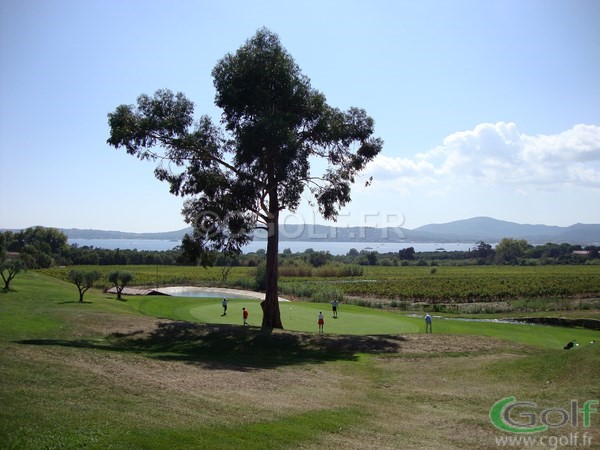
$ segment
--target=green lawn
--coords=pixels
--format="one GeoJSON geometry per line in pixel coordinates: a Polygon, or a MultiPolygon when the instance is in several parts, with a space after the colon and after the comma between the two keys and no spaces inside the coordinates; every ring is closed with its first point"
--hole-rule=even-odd
{"type": "MultiPolygon", "coordinates": [[[[317,331],[317,315],[322,310],[326,318],[325,331],[329,333],[344,334],[385,334],[414,333],[420,330],[415,320],[377,310],[350,305],[341,307],[337,319],[332,318],[331,305],[301,302],[280,302],[280,313],[285,329],[297,331],[317,331]]],[[[173,319],[194,321],[204,323],[227,324],[242,324],[242,308],[246,308],[249,312],[249,324],[253,326],[260,326],[262,319],[262,314],[259,300],[230,299],[227,316],[222,316],[221,298],[201,298],[152,296],[139,298],[131,297],[127,298],[127,304],[138,311],[152,316],[173,319]]]]}
{"type": "MultiPolygon", "coordinates": [[[[425,336],[423,318],[342,304],[338,319],[331,318],[330,306],[311,303],[281,303],[282,318],[287,331],[265,336],[259,331],[260,309],[258,300],[231,300],[227,317],[221,317],[220,300],[159,297],[128,297],[121,303],[114,296],[91,290],[80,304],[75,286],[35,272],[28,272],[15,278],[12,291],[0,293],[0,447],[4,449],[107,449],[171,449],[404,448],[496,448],[495,439],[502,434],[489,423],[489,408],[500,399],[513,395],[522,401],[532,401],[544,408],[558,407],[569,408],[571,400],[599,399],[600,348],[588,344],[568,352],[561,347],[573,337],[584,344],[600,334],[589,330],[434,319],[434,335],[425,336]],[[320,309],[326,314],[325,335],[317,334],[316,317],[320,309]],[[251,328],[241,326],[241,307],[249,307],[251,328]]],[[[596,445],[600,440],[598,415],[593,415],[591,428],[566,426],[551,433],[588,432],[596,445]]]]}
{"type": "MultiPolygon", "coordinates": [[[[280,302],[280,311],[283,324],[286,330],[317,332],[317,315],[321,310],[325,314],[325,333],[363,335],[424,333],[424,319],[385,311],[352,305],[340,305],[337,319],[333,319],[330,305],[304,302],[280,302]]],[[[248,308],[249,314],[249,323],[254,326],[260,326],[262,315],[259,300],[230,299],[227,316],[222,316],[221,298],[197,298],[152,296],[150,297],[127,297],[127,305],[140,312],[155,317],[218,324],[242,324],[242,307],[248,308]]],[[[598,339],[598,332],[592,330],[535,325],[498,323],[490,321],[469,321],[434,317],[434,332],[441,334],[462,334],[486,336],[537,346],[557,349],[574,339],[583,344],[598,339]]]]}

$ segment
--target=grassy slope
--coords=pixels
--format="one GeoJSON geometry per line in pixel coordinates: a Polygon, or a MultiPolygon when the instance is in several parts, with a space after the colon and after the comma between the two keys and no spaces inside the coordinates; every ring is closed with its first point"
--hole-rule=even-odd
{"type": "MultiPolygon", "coordinates": [[[[370,352],[331,353],[317,344],[294,353],[295,346],[276,348],[272,342],[258,340],[252,329],[230,328],[208,350],[188,352],[183,359],[176,349],[195,347],[199,341],[188,343],[185,334],[170,336],[173,344],[167,351],[143,340],[128,346],[107,334],[115,330],[133,331],[151,327],[155,321],[141,316],[138,311],[157,316],[215,322],[221,320],[218,302],[179,301],[163,306],[143,298],[120,302],[96,291],[86,295],[86,303],[79,305],[75,287],[34,273],[20,275],[13,283],[14,292],[0,293],[0,438],[3,448],[214,448],[418,448],[493,448],[496,432],[486,416],[494,401],[513,394],[520,400],[536,401],[541,407],[567,407],[571,399],[583,400],[600,397],[597,376],[600,365],[599,348],[587,347],[572,351],[526,347],[500,346],[495,351],[448,353],[403,354],[370,352]],[[244,363],[243,352],[252,352],[252,356],[280,355],[280,364],[244,363]]],[[[557,348],[576,334],[583,340],[595,335],[590,331],[435,320],[434,331],[448,333],[477,333],[557,348]]],[[[327,319],[326,328],[350,326],[352,332],[376,333],[379,326],[408,332],[422,328],[422,320],[343,306],[339,320],[327,319]]],[[[293,304],[291,319],[282,314],[288,328],[314,330],[318,304],[293,304]]],[[[595,416],[591,432],[598,443],[598,422],[595,416]]],[[[260,314],[251,310],[251,321],[260,314]]],[[[233,323],[239,323],[237,315],[230,318],[233,323]]]]}

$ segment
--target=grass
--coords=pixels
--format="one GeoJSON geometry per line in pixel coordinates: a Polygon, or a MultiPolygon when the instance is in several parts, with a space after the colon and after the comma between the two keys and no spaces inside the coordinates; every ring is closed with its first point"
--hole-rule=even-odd
{"type": "MultiPolygon", "coordinates": [[[[331,333],[344,334],[379,334],[412,333],[416,332],[420,329],[414,320],[367,308],[348,305],[340,306],[339,319],[333,319],[331,312],[331,306],[327,304],[296,302],[280,302],[280,313],[285,329],[297,331],[317,331],[317,316],[320,311],[324,312],[326,319],[326,331],[331,333]]],[[[142,313],[156,317],[219,324],[242,324],[242,307],[248,308],[249,314],[248,322],[252,325],[259,327],[263,318],[259,300],[230,299],[227,316],[222,316],[221,298],[197,298],[175,297],[159,297],[128,297],[127,302],[128,306],[142,313]]]]}
{"type": "MultiPolygon", "coordinates": [[[[305,302],[280,302],[280,310],[285,329],[296,331],[317,331],[317,314],[323,310],[326,318],[325,329],[326,333],[364,335],[411,333],[424,333],[424,318],[390,313],[386,311],[345,304],[339,308],[338,320],[331,316],[330,305],[305,302]]],[[[241,313],[243,306],[249,310],[249,323],[259,327],[262,316],[259,301],[253,300],[230,299],[227,317],[223,316],[219,298],[153,297],[129,297],[127,301],[128,306],[142,313],[155,317],[218,324],[243,324],[241,313]]],[[[598,338],[598,333],[592,330],[573,328],[565,328],[523,324],[512,324],[461,320],[437,317],[434,321],[435,332],[442,334],[476,335],[508,340],[516,343],[560,349],[568,342],[575,339],[583,344],[598,338]]]]}
{"type": "MultiPolygon", "coordinates": [[[[599,346],[584,346],[572,351],[561,350],[565,342],[575,337],[582,342],[598,335],[598,331],[434,319],[434,335],[423,335],[423,319],[342,304],[339,320],[332,319],[326,305],[293,302],[291,319],[282,302],[282,318],[288,331],[264,336],[257,327],[241,327],[241,305],[249,305],[251,322],[260,318],[259,302],[231,300],[227,317],[222,317],[219,299],[129,298],[124,303],[97,290],[88,293],[83,304],[79,303],[75,286],[31,271],[14,279],[12,291],[0,293],[0,444],[7,449],[61,448],[126,449],[330,448],[334,449],[397,448],[496,448],[494,438],[501,434],[488,422],[489,409],[497,400],[512,395],[543,407],[569,407],[571,399],[582,401],[600,398],[597,374],[600,368],[599,346]],[[320,307],[327,311],[326,335],[316,334],[316,315],[320,307]]],[[[600,440],[599,419],[593,414],[590,429],[568,427],[551,430],[554,435],[588,431],[596,445],[600,440]]]]}
{"type": "Polygon", "coordinates": [[[571,328],[524,324],[514,324],[459,320],[434,318],[433,328],[435,333],[480,336],[486,336],[518,343],[554,349],[562,349],[565,344],[574,339],[581,343],[588,343],[593,340],[597,340],[600,332],[578,328],[571,328]]]}

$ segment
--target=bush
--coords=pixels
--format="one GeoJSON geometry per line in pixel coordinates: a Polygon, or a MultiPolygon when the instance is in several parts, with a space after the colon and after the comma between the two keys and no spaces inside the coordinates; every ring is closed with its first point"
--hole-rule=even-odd
{"type": "Polygon", "coordinates": [[[317,303],[329,303],[335,300],[341,302],[345,299],[342,291],[336,288],[327,286],[319,286],[313,293],[310,300],[317,303]]]}
{"type": "Polygon", "coordinates": [[[297,265],[293,265],[279,266],[278,271],[280,276],[293,277],[309,277],[313,276],[313,269],[311,266],[304,264],[299,264],[297,265]]]}
{"type": "Polygon", "coordinates": [[[342,277],[349,277],[362,276],[364,272],[363,267],[357,265],[337,264],[329,264],[315,268],[312,267],[306,264],[299,264],[297,265],[289,265],[278,267],[279,275],[283,277],[302,277],[306,278],[311,277],[323,277],[327,278],[342,277]]]}
{"type": "Polygon", "coordinates": [[[260,291],[266,291],[267,283],[267,277],[266,264],[260,263],[255,270],[255,281],[256,289],[260,291]]]}
{"type": "Polygon", "coordinates": [[[307,298],[311,298],[313,294],[317,288],[313,283],[305,283],[295,282],[291,283],[285,282],[287,283],[279,283],[279,290],[281,294],[288,295],[292,295],[296,297],[307,298]]]}

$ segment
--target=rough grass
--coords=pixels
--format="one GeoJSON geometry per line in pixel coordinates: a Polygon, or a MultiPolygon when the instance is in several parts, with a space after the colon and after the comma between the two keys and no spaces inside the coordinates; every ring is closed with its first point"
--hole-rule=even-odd
{"type": "MultiPolygon", "coordinates": [[[[140,314],[129,305],[93,291],[82,305],[75,301],[76,288],[31,272],[14,280],[14,291],[0,294],[0,441],[2,448],[109,448],[204,449],[257,448],[266,449],[297,448],[365,449],[428,448],[496,448],[495,438],[501,434],[488,421],[489,408],[498,400],[511,395],[547,407],[568,407],[572,398],[583,401],[600,397],[597,375],[600,368],[600,353],[597,346],[587,346],[571,351],[547,349],[476,335],[452,334],[324,335],[308,332],[277,332],[267,338],[258,329],[226,324],[209,325],[154,318],[140,314]]],[[[567,428],[552,431],[553,435],[588,431],[597,445],[600,440],[597,414],[589,430],[567,428]]]]}

